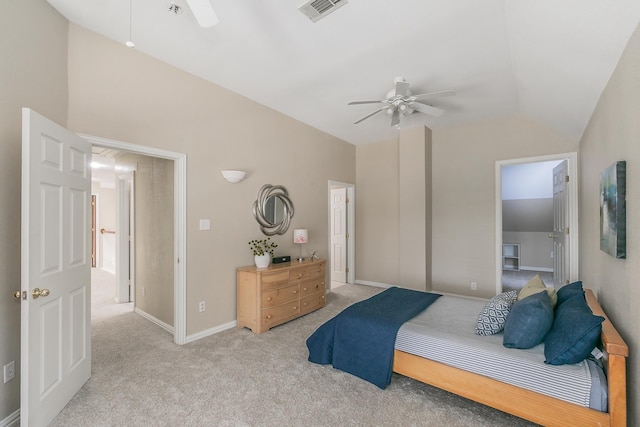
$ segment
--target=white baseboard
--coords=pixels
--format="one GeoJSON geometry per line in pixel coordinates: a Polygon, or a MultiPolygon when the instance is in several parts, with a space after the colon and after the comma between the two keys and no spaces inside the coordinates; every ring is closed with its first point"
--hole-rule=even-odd
{"type": "Polygon", "coordinates": [[[383,283],[369,281],[359,280],[356,279],[354,283],[357,284],[369,286],[384,288],[389,288],[398,285],[395,285],[383,283]]]}
{"type": "Polygon", "coordinates": [[[169,325],[153,316],[136,307],[134,311],[137,314],[157,325],[169,332],[169,333],[174,334],[174,327],[170,325],[169,325]]]}
{"type": "Polygon", "coordinates": [[[185,343],[189,343],[203,338],[209,336],[222,332],[226,330],[231,329],[237,326],[237,321],[232,321],[225,324],[212,328],[201,331],[191,335],[187,335],[185,343]]]}
{"type": "Polygon", "coordinates": [[[524,266],[520,266],[520,270],[533,271],[549,272],[553,273],[553,268],[540,267],[524,266]]]}
{"type": "Polygon", "coordinates": [[[3,420],[0,420],[0,427],[19,427],[20,425],[20,409],[18,409],[3,420]]]}

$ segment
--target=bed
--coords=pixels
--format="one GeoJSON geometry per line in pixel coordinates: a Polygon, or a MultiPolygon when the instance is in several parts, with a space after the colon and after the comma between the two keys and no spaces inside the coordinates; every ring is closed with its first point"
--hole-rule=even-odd
{"type": "MultiPolygon", "coordinates": [[[[456,366],[454,362],[436,357],[427,358],[407,345],[407,339],[424,325],[428,325],[442,310],[448,310],[449,296],[438,299],[439,295],[422,301],[414,297],[433,294],[404,290],[400,293],[406,296],[397,306],[409,306],[409,313],[395,320],[397,337],[390,350],[372,350],[373,346],[369,341],[371,336],[380,335],[377,331],[383,330],[379,319],[371,326],[364,326],[361,316],[380,310],[374,306],[366,306],[351,319],[339,324],[342,313],[321,326],[307,341],[310,352],[309,360],[316,363],[332,364],[337,368],[361,377],[383,389],[391,378],[391,371],[440,388],[461,396],[542,425],[593,426],[626,426],[626,360],[628,348],[603,311],[591,290],[585,289],[584,296],[593,314],[603,317],[599,347],[604,355],[601,359],[606,378],[603,382],[606,395],[606,410],[590,409],[594,401],[578,404],[555,396],[553,391],[536,391],[493,378],[491,374],[478,374],[456,366]],[[363,355],[353,355],[340,349],[343,343],[332,339],[332,330],[345,329],[345,325],[356,325],[348,340],[355,336],[364,336],[366,350],[363,355]],[[372,367],[376,372],[362,371],[363,366],[372,367]],[[333,353],[341,357],[333,360],[333,353]],[[389,373],[384,371],[389,364],[389,373]]],[[[535,353],[543,351],[543,346],[527,350],[506,349],[514,354],[528,352],[527,356],[535,360],[535,353]]],[[[539,362],[541,370],[555,368],[543,363],[544,356],[539,362]]],[[[567,366],[568,371],[575,370],[580,371],[580,364],[567,366]]],[[[583,371],[589,365],[593,375],[592,362],[585,361],[583,371]]],[[[386,313],[388,301],[380,301],[386,313]]],[[[473,342],[470,337],[462,337],[462,341],[473,342]]],[[[438,338],[437,327],[431,334],[438,338]]],[[[437,347],[430,342],[425,348],[437,347]]],[[[354,305],[368,304],[367,300],[354,305]]],[[[453,354],[445,352],[445,359],[453,354]]],[[[483,358],[492,359],[491,355],[483,358]]]]}

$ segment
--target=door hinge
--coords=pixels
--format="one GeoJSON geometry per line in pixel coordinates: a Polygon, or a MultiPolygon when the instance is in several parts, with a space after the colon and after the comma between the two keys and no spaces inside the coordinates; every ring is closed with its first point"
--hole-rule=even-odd
{"type": "Polygon", "coordinates": [[[345,272],[348,273],[349,273],[349,269],[350,268],[346,267],[345,272]]]}
{"type": "Polygon", "coordinates": [[[565,234],[569,234],[570,232],[569,227],[567,227],[565,231],[565,234]]]}
{"type": "Polygon", "coordinates": [[[345,236],[346,239],[349,239],[349,233],[346,233],[345,236]]]}
{"type": "Polygon", "coordinates": [[[569,176],[567,176],[569,175],[565,176],[565,182],[569,182],[569,176]]]}
{"type": "Polygon", "coordinates": [[[350,201],[350,200],[347,196],[346,199],[345,203],[347,203],[347,205],[350,201]]]}

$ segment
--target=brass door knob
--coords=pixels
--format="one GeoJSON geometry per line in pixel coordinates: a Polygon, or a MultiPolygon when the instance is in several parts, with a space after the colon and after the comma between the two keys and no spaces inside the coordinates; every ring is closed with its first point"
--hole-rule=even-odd
{"type": "Polygon", "coordinates": [[[18,300],[22,298],[21,297],[22,294],[20,290],[18,290],[13,293],[13,298],[18,300]]]}
{"type": "Polygon", "coordinates": [[[50,294],[50,290],[48,289],[44,289],[40,290],[39,288],[34,288],[32,291],[32,295],[33,299],[36,299],[40,297],[40,296],[45,297],[49,295],[50,294]]]}

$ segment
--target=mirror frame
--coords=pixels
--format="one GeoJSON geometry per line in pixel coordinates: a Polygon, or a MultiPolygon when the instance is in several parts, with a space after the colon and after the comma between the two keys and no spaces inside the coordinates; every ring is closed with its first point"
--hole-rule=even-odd
{"type": "Polygon", "coordinates": [[[254,216],[259,224],[261,230],[265,235],[270,236],[278,234],[282,235],[288,230],[291,220],[294,214],[294,208],[287,191],[285,187],[278,185],[265,184],[258,192],[257,198],[252,205],[252,211],[254,216]],[[273,197],[277,197],[281,200],[284,212],[282,218],[279,222],[272,222],[265,214],[265,208],[268,200],[273,197]]]}

